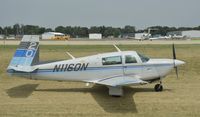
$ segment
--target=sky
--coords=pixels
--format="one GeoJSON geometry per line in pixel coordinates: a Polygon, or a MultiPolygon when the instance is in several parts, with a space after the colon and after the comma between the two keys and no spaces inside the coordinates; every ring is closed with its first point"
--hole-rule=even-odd
{"type": "Polygon", "coordinates": [[[66,26],[84,26],[88,27],[93,26],[103,26],[124,27],[125,25],[129,25],[136,26],[136,29],[141,29],[146,28],[150,26],[154,26],[161,25],[159,26],[189,27],[200,26],[200,0],[0,0],[0,26],[11,26],[17,23],[22,24],[27,24],[43,26],[47,28],[54,28],[59,25],[66,26]]]}

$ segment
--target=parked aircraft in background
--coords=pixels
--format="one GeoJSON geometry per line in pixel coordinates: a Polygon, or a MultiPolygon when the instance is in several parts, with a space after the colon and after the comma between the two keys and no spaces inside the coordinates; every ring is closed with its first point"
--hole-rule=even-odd
{"type": "Polygon", "coordinates": [[[176,59],[175,49],[173,44],[173,59],[152,59],[145,56],[135,51],[121,51],[118,47],[114,45],[117,50],[117,52],[104,53],[85,57],[76,58],[69,53],[67,54],[72,57],[70,60],[66,60],[51,62],[39,62],[39,36],[24,36],[9,65],[6,71],[11,75],[22,77],[29,79],[36,80],[44,80],[67,81],[74,81],[98,84],[107,86],[109,90],[109,95],[116,96],[123,96],[123,86],[142,85],[151,83],[159,80],[159,84],[156,84],[154,88],[156,92],[157,91],[163,91],[162,81],[165,76],[170,73],[170,71],[175,67],[177,75],[178,76],[177,66],[184,64],[184,62],[176,59]]]}
{"type": "Polygon", "coordinates": [[[150,41],[155,40],[161,39],[160,38],[156,36],[152,36],[151,33],[152,30],[156,30],[158,29],[153,29],[149,28],[147,34],[146,32],[142,33],[136,33],[135,36],[135,40],[143,41],[144,40],[152,40],[150,41]]]}
{"type": "Polygon", "coordinates": [[[177,35],[173,35],[172,38],[175,39],[184,39],[188,36],[177,35]]]}
{"type": "Polygon", "coordinates": [[[164,36],[158,35],[160,36],[154,36],[149,38],[150,41],[157,40],[165,40],[173,38],[170,36],[164,36]]]}

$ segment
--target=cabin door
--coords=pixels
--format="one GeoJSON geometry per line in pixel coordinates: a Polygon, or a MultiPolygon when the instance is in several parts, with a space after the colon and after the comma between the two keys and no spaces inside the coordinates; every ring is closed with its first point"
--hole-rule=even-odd
{"type": "Polygon", "coordinates": [[[143,65],[142,67],[141,65],[138,61],[134,55],[124,55],[123,59],[124,59],[123,63],[124,61],[123,67],[124,65],[123,69],[124,67],[124,75],[129,76],[133,76],[140,75],[142,72],[143,65]]]}

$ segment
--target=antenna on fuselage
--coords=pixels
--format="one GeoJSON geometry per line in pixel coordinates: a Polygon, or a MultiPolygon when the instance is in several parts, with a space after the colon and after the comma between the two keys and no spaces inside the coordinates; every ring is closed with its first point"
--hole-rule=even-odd
{"type": "Polygon", "coordinates": [[[113,45],[117,50],[118,52],[122,52],[121,51],[114,43],[113,45]]]}
{"type": "Polygon", "coordinates": [[[73,59],[75,59],[75,57],[68,52],[65,52],[73,59]]]}

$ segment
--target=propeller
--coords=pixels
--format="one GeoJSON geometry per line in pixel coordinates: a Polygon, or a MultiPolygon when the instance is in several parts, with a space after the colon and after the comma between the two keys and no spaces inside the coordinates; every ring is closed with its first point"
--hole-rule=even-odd
{"type": "Polygon", "coordinates": [[[174,44],[174,42],[172,46],[173,56],[174,66],[177,78],[178,78],[178,68],[175,64],[176,56],[176,52],[174,44]]]}

